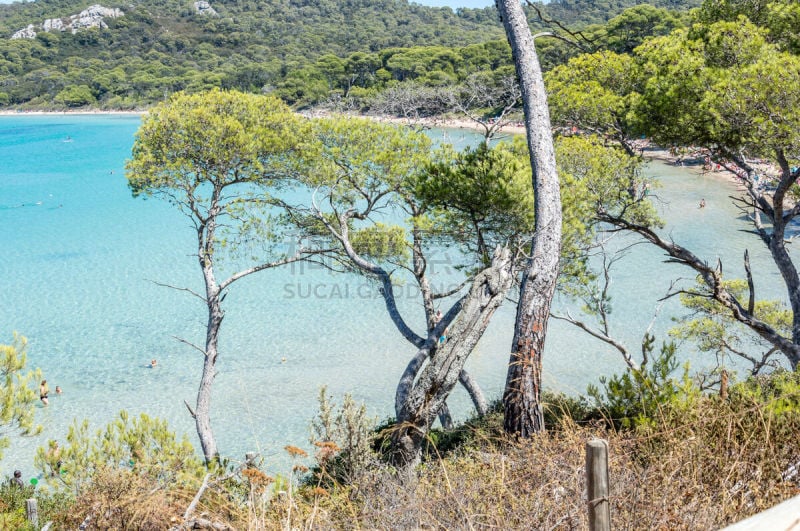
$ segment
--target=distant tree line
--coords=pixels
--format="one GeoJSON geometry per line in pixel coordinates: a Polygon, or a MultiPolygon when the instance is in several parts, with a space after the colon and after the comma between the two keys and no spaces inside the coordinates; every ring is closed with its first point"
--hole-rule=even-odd
{"type": "MultiPolygon", "coordinates": [[[[463,83],[468,76],[479,73],[496,82],[512,71],[509,51],[495,10],[432,8],[395,0],[368,2],[363,0],[304,2],[259,1],[223,1],[211,3],[220,16],[198,15],[190,3],[171,0],[164,2],[145,1],[118,6],[126,15],[107,22],[108,29],[93,28],[75,33],[39,31],[35,39],[8,39],[15,31],[48,18],[66,17],[87,8],[88,2],[44,0],[0,6],[0,61],[0,105],[21,108],[77,108],[87,106],[109,109],[145,108],[178,91],[197,92],[218,88],[257,93],[272,92],[297,108],[333,100],[360,108],[369,105],[370,99],[389,88],[407,84],[434,87],[463,83]]],[[[543,16],[565,21],[597,41],[592,46],[631,47],[648,35],[661,35],[681,24],[682,16],[645,4],[612,19],[635,0],[624,0],[601,6],[596,2],[583,0],[539,6],[543,16]]],[[[538,41],[545,71],[568,60],[579,50],[561,41],[538,41]]],[[[693,0],[654,3],[672,8],[684,8],[694,4],[693,0]]],[[[531,23],[543,27],[535,9],[528,12],[531,23]]]]}

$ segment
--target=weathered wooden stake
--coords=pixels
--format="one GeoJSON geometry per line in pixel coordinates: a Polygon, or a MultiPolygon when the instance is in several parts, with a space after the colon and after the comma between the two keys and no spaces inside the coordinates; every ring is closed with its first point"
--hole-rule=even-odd
{"type": "Polygon", "coordinates": [[[27,520],[31,523],[34,528],[38,528],[39,519],[38,514],[37,500],[35,498],[31,498],[26,500],[26,514],[27,520]]]}
{"type": "Polygon", "coordinates": [[[586,443],[586,470],[589,525],[590,531],[610,531],[611,527],[609,495],[608,460],[608,441],[600,439],[595,439],[586,443]]]}

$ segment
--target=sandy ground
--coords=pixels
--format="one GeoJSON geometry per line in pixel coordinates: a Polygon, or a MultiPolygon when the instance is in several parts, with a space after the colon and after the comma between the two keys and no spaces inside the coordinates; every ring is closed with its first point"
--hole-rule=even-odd
{"type": "MultiPolygon", "coordinates": [[[[648,159],[660,160],[673,165],[679,165],[696,174],[726,180],[735,184],[739,189],[744,190],[744,185],[743,181],[735,172],[713,162],[705,164],[702,150],[697,150],[694,154],[679,156],[672,153],[668,150],[651,144],[647,141],[642,141],[639,145],[643,156],[648,159]]],[[[765,162],[749,161],[751,166],[755,168],[758,175],[770,178],[777,178],[780,174],[779,169],[773,164],[765,162]]]]}
{"type": "Polygon", "coordinates": [[[0,110],[0,116],[19,116],[42,115],[51,115],[55,116],[62,115],[118,115],[122,114],[129,115],[141,115],[146,114],[147,110],[133,110],[135,111],[125,110],[110,111],[100,110],[87,110],[65,111],[50,111],[28,110],[0,110]]]}
{"type": "MultiPolygon", "coordinates": [[[[688,170],[699,175],[709,176],[734,182],[739,186],[743,186],[741,179],[732,172],[715,164],[711,164],[710,168],[703,163],[702,156],[698,155],[690,155],[681,157],[673,154],[668,150],[651,144],[645,140],[639,142],[638,147],[645,158],[660,160],[671,164],[684,166],[688,170]]],[[[467,119],[445,118],[419,118],[415,119],[372,116],[364,116],[381,122],[442,128],[461,129],[480,132],[484,132],[484,126],[474,121],[467,119]]],[[[0,116],[55,115],[91,115],[114,114],[141,115],[147,114],[147,110],[120,110],[116,111],[94,110],[54,111],[42,111],[0,110],[0,116]]],[[[510,123],[499,128],[498,132],[504,134],[525,134],[526,130],[522,123],[510,123]]],[[[768,176],[777,175],[777,169],[771,164],[753,164],[760,173],[768,176]]],[[[324,111],[315,110],[310,113],[301,113],[307,116],[323,116],[329,114],[324,111]]]]}
{"type": "MultiPolygon", "coordinates": [[[[361,115],[354,115],[373,119],[381,122],[411,125],[421,125],[427,127],[438,127],[482,131],[483,127],[476,122],[466,119],[419,118],[415,119],[361,115]]],[[[148,110],[115,110],[111,111],[103,110],[46,111],[33,110],[0,110],[0,116],[52,115],[92,115],[115,114],[144,115],[148,110]]],[[[499,132],[509,134],[525,134],[525,128],[523,124],[513,123],[500,127],[499,132]]],[[[329,115],[330,113],[316,110],[308,113],[302,112],[303,116],[317,117],[329,115]]]]}

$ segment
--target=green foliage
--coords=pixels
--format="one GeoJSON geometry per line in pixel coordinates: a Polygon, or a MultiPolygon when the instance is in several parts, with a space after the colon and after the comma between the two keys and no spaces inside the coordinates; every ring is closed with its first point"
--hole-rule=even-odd
{"type": "Polygon", "coordinates": [[[769,416],[782,417],[796,422],[800,420],[800,373],[788,370],[778,370],[766,376],[751,377],[730,387],[729,394],[729,399],[734,407],[738,406],[745,410],[757,405],[769,416]]]}
{"type": "Polygon", "coordinates": [[[407,128],[379,123],[367,119],[336,116],[314,121],[315,137],[321,144],[321,156],[314,155],[308,160],[310,184],[329,186],[339,202],[353,208],[363,198],[358,189],[373,191],[385,188],[398,191],[404,181],[416,172],[418,167],[428,160],[431,144],[430,138],[420,132],[411,131],[407,128]]]}
{"type": "Polygon", "coordinates": [[[232,91],[214,90],[208,93],[192,95],[180,93],[152,109],[143,120],[133,147],[133,158],[126,163],[126,175],[133,194],[164,197],[197,222],[210,227],[205,220],[213,213],[215,229],[218,222],[221,230],[212,230],[208,235],[213,241],[206,242],[206,251],[210,256],[226,247],[252,261],[283,241],[280,231],[282,227],[271,214],[270,207],[276,202],[266,189],[279,190],[299,171],[302,152],[307,148],[310,128],[308,121],[294,113],[278,99],[268,96],[249,95],[232,91]]]}
{"type": "Polygon", "coordinates": [[[287,152],[298,148],[299,139],[309,128],[281,102],[273,97],[249,95],[230,91],[215,90],[209,93],[193,95],[180,93],[152,109],[143,120],[133,147],[133,158],[126,163],[127,178],[134,195],[152,195],[159,192],[190,188],[200,194],[199,186],[204,183],[219,187],[247,183],[270,184],[277,178],[289,175],[293,169],[290,159],[285,156],[287,152]]]}
{"type": "Polygon", "coordinates": [[[392,226],[378,222],[367,227],[351,231],[350,239],[354,249],[360,255],[379,261],[385,261],[400,262],[409,258],[409,251],[405,228],[398,226],[392,226]]]}
{"type": "Polygon", "coordinates": [[[9,530],[35,530],[26,517],[26,499],[36,498],[40,523],[55,520],[66,514],[73,508],[74,498],[71,494],[62,492],[49,492],[41,489],[37,491],[33,485],[26,485],[21,488],[11,483],[8,478],[0,483],[0,529],[9,530]]]}
{"type": "MultiPolygon", "coordinates": [[[[776,352],[770,343],[756,336],[746,327],[733,318],[727,310],[711,298],[706,285],[698,279],[698,285],[692,290],[680,294],[681,303],[691,312],[687,315],[676,319],[678,325],[670,331],[670,335],[694,342],[701,351],[714,353],[721,363],[726,356],[734,355],[742,357],[751,364],[751,373],[758,373],[766,367],[775,365],[777,361],[771,359],[776,352]],[[753,342],[764,352],[759,359],[747,353],[753,349],[753,342]]],[[[754,301],[753,313],[754,317],[766,323],[779,333],[787,337],[791,334],[792,313],[783,302],[778,300],[754,301]]],[[[748,286],[745,280],[738,279],[723,281],[723,288],[739,300],[748,300],[748,286]]]]}
{"type": "Polygon", "coordinates": [[[652,357],[651,362],[645,363],[638,369],[629,368],[624,374],[600,378],[601,389],[591,384],[586,391],[607,418],[617,426],[627,428],[656,425],[659,417],[669,411],[682,407],[696,397],[699,392],[692,383],[688,374],[688,364],[683,367],[683,376],[678,380],[672,376],[679,365],[675,357],[676,351],[674,343],[663,344],[659,354],[652,358],[654,340],[653,336],[646,336],[641,347],[646,360],[652,357]]]}
{"type": "Polygon", "coordinates": [[[438,153],[437,160],[412,177],[406,185],[408,192],[420,203],[420,211],[426,213],[431,222],[429,230],[438,235],[451,238],[478,256],[484,265],[489,263],[494,245],[529,236],[533,233],[533,192],[530,183],[530,166],[524,141],[520,138],[510,143],[502,142],[490,147],[483,143],[455,154],[446,147],[438,153]]]}
{"type": "Polygon", "coordinates": [[[630,95],[638,90],[641,83],[639,71],[632,56],[605,51],[592,54],[586,54],[570,59],[568,63],[557,67],[547,73],[545,80],[548,90],[550,108],[554,124],[564,127],[576,127],[582,130],[602,134],[631,136],[636,133],[628,122],[627,115],[633,102],[630,95]]]}
{"type": "Polygon", "coordinates": [[[575,203],[575,208],[583,210],[577,218],[590,220],[593,212],[600,210],[613,215],[625,214],[632,222],[646,226],[659,227],[663,223],[658,217],[654,207],[645,194],[645,184],[649,184],[641,174],[642,161],[635,157],[631,157],[620,148],[607,144],[597,136],[572,136],[559,138],[556,145],[556,154],[559,170],[570,178],[579,189],[573,193],[581,199],[575,203]]]}
{"type": "Polygon", "coordinates": [[[356,404],[351,395],[345,394],[341,405],[337,408],[328,396],[326,387],[322,387],[318,396],[319,412],[311,424],[311,441],[318,449],[316,456],[318,465],[311,480],[316,484],[328,484],[332,481],[341,484],[348,484],[366,472],[375,459],[372,447],[376,439],[376,429],[377,419],[368,417],[366,413],[366,407],[362,404],[356,404]]]}
{"type": "MultiPolygon", "coordinates": [[[[548,19],[557,21],[568,26],[584,26],[590,24],[598,24],[605,23],[612,19],[625,9],[646,2],[623,0],[619,1],[603,0],[553,0],[549,2],[537,2],[540,9],[548,19]]],[[[645,3],[658,8],[662,8],[674,10],[685,10],[700,5],[702,0],[652,0],[645,3]]],[[[529,19],[537,20],[529,16],[529,19]]]]}
{"type": "Polygon", "coordinates": [[[5,529],[25,529],[26,519],[25,509],[26,505],[25,501],[33,496],[35,487],[31,485],[27,485],[20,487],[12,483],[7,477],[0,485],[0,528],[5,529]]]}
{"type": "Polygon", "coordinates": [[[8,61],[7,70],[39,77],[59,75],[58,83],[33,81],[15,84],[10,94],[11,104],[49,107],[66,105],[54,99],[65,87],[85,85],[103,90],[95,92],[101,106],[127,100],[139,105],[155,104],[169,94],[182,90],[196,92],[218,87],[257,92],[279,87],[279,93],[292,102],[305,103],[327,98],[329,88],[342,83],[347,74],[331,66],[327,54],[342,58],[354,53],[370,53],[382,49],[423,45],[463,46],[501,37],[503,32],[495,17],[478,17],[448,9],[437,9],[395,0],[364,1],[281,2],[277,0],[214,3],[220,17],[197,15],[189,4],[172,0],[161,2],[150,0],[123,5],[124,17],[106,21],[110,28],[58,33],[38,32],[36,39],[8,40],[10,34],[30,24],[41,24],[45,19],[67,17],[88,6],[83,2],[48,0],[35,4],[29,1],[0,6],[0,74],[3,78],[3,60],[8,61]],[[109,70],[118,73],[113,79],[106,75],[109,70]]]}
{"type": "MultiPolygon", "coordinates": [[[[261,93],[271,91],[292,105],[303,107],[331,100],[343,101],[361,108],[378,92],[409,81],[432,87],[462,83],[476,71],[492,73],[511,67],[510,50],[494,10],[434,8],[398,0],[293,2],[273,0],[214,3],[220,17],[198,15],[189,5],[173,0],[161,2],[147,0],[122,6],[125,16],[107,22],[110,28],[68,32],[38,32],[36,39],[0,39],[0,79],[9,100],[0,104],[29,108],[65,108],[82,105],[125,109],[151,105],[178,91],[199,92],[219,88],[261,93]]],[[[608,28],[594,28],[588,32],[599,46],[626,52],[647,36],[662,34],[678,24],[676,16],[657,8],[684,9],[697,5],[697,0],[653,0],[655,7],[641,6],[619,14],[626,8],[640,4],[639,0],[608,2],[593,0],[560,0],[539,6],[548,17],[576,28],[609,22],[608,28]]],[[[8,36],[29,24],[40,24],[44,19],[65,17],[78,12],[87,5],[64,0],[0,4],[0,35],[8,36]]],[[[574,47],[556,39],[540,39],[538,43],[545,68],[560,64],[576,53],[574,47]]],[[[795,13],[774,12],[783,33],[791,38],[795,13]]],[[[536,28],[545,28],[531,13],[531,21],[536,28]]]]}
{"type": "Polygon", "coordinates": [[[162,486],[172,486],[189,478],[196,479],[202,475],[204,469],[192,446],[186,438],[178,440],[165,421],[142,414],[138,417],[132,417],[123,410],[117,419],[101,430],[91,434],[88,421],[74,422],[67,435],[67,444],[61,448],[55,441],[49,441],[47,448],[38,448],[35,463],[51,485],[63,485],[77,493],[91,484],[93,477],[101,471],[109,469],[122,469],[146,477],[162,486]]]}
{"type": "MultiPolygon", "coordinates": [[[[698,16],[699,23],[683,28],[676,22],[673,33],[655,32],[628,56],[611,53],[578,56],[547,74],[554,121],[560,125],[603,134],[624,143],[644,133],[660,144],[713,146],[735,154],[744,151],[750,156],[772,155],[777,148],[793,154],[800,143],[800,115],[796,112],[800,91],[794,90],[800,80],[800,59],[791,53],[792,45],[785,40],[774,40],[762,12],[751,2],[716,2],[709,0],[698,16]]],[[[790,21],[795,7],[775,1],[769,8],[783,12],[790,21]]],[[[610,23],[606,30],[610,32],[615,25],[610,23]]]]}
{"type": "Polygon", "coordinates": [[[650,37],[666,35],[685,24],[678,13],[674,12],[645,3],[627,9],[609,21],[595,38],[595,44],[598,48],[621,54],[627,54],[631,52],[645,40],[650,37]]]}
{"type": "Polygon", "coordinates": [[[71,86],[66,88],[61,91],[54,97],[54,101],[56,104],[63,105],[67,107],[81,107],[93,104],[96,100],[96,99],[91,90],[87,85],[80,85],[78,86],[71,86]]]}
{"type": "Polygon", "coordinates": [[[659,142],[667,144],[717,146],[733,153],[745,150],[750,156],[773,155],[777,148],[793,154],[800,143],[800,115],[797,111],[800,94],[795,88],[800,80],[800,58],[784,51],[768,41],[768,30],[754,24],[744,17],[733,21],[720,21],[705,25],[696,25],[689,31],[678,31],[669,36],[649,41],[636,51],[648,79],[632,113],[638,127],[659,142]]]}
{"type": "Polygon", "coordinates": [[[15,333],[11,344],[0,344],[0,424],[3,428],[3,432],[0,436],[0,459],[3,450],[9,446],[8,430],[18,431],[22,436],[35,435],[41,432],[42,427],[36,424],[34,420],[35,406],[38,402],[38,396],[34,388],[41,379],[41,373],[38,369],[25,371],[27,360],[27,339],[15,333]]]}

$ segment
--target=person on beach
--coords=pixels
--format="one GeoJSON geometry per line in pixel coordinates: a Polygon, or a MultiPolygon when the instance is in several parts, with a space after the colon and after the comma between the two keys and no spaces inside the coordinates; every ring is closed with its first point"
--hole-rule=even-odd
{"type": "Polygon", "coordinates": [[[40,391],[40,400],[46,407],[49,403],[48,396],[49,392],[49,388],[48,388],[46,380],[42,380],[40,386],[39,393],[40,391]]]}
{"type": "Polygon", "coordinates": [[[705,208],[706,204],[704,197],[700,202],[699,204],[699,208],[705,208]]]}
{"type": "Polygon", "coordinates": [[[24,488],[25,486],[22,480],[22,474],[20,470],[15,470],[13,474],[13,478],[10,479],[10,485],[13,487],[24,488]]]}

